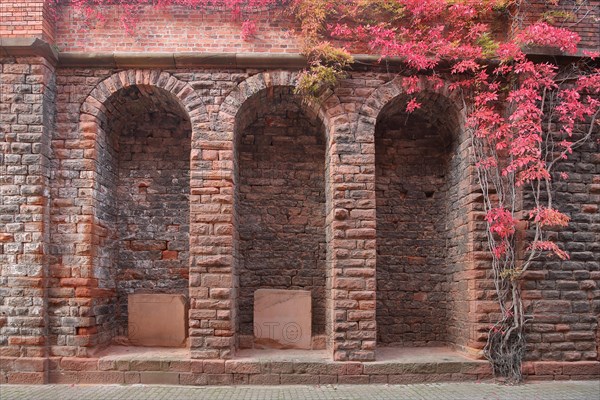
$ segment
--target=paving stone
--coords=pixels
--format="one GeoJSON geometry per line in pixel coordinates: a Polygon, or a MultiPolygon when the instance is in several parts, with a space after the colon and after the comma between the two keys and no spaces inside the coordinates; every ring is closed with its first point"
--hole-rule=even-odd
{"type": "MultiPolygon", "coordinates": [[[[521,400],[535,399],[554,400],[597,399],[600,392],[600,381],[585,381],[540,382],[512,386],[486,383],[438,383],[411,385],[373,384],[365,385],[357,384],[353,385],[323,384],[317,386],[299,385],[217,387],[213,386],[197,387],[184,386],[110,385],[2,385],[0,392],[3,400],[89,400],[134,399],[154,400],[177,399],[212,400],[216,399],[249,400],[259,399],[264,400],[296,399],[321,400],[337,399],[352,400],[394,400],[398,399],[433,400],[482,400],[486,399],[521,400]]],[[[256,378],[262,375],[252,375],[256,378]]]]}

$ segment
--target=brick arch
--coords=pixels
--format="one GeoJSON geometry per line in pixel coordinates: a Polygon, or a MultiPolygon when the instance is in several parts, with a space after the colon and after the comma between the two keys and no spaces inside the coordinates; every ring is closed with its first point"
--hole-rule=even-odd
{"type": "MultiPolygon", "coordinates": [[[[236,118],[244,103],[262,91],[277,87],[295,87],[299,76],[298,72],[278,70],[259,73],[250,77],[238,84],[224,100],[220,107],[217,117],[213,122],[211,127],[213,138],[217,140],[235,142],[236,118]]],[[[338,96],[334,92],[327,90],[317,99],[307,99],[303,101],[302,108],[310,116],[318,118],[324,127],[326,146],[326,186],[330,187],[333,183],[328,181],[340,163],[338,157],[331,157],[339,151],[334,144],[339,141],[348,141],[347,137],[352,135],[350,127],[350,117],[344,108],[338,96]]],[[[333,203],[330,198],[332,191],[327,189],[326,215],[333,214],[333,203]]]]}
{"type": "Polygon", "coordinates": [[[207,110],[201,98],[188,83],[183,81],[168,73],[157,70],[126,70],[112,75],[100,82],[92,89],[80,108],[80,127],[83,132],[89,132],[93,128],[88,122],[96,122],[103,117],[106,101],[120,90],[132,86],[147,86],[159,88],[171,94],[178,102],[181,107],[185,110],[192,125],[192,135],[196,137],[195,131],[208,120],[207,110]]]}
{"type": "MultiPolygon", "coordinates": [[[[402,77],[398,77],[381,86],[371,94],[363,104],[359,111],[359,117],[356,131],[365,134],[374,134],[376,122],[381,113],[385,107],[397,98],[404,95],[409,96],[402,86],[402,77]]],[[[458,118],[457,122],[459,127],[465,127],[465,117],[462,103],[456,94],[450,91],[448,85],[437,88],[430,82],[425,77],[421,77],[419,84],[421,90],[420,97],[424,97],[422,101],[431,101],[435,102],[441,99],[449,105],[455,111],[458,118]]]]}
{"type": "MultiPolygon", "coordinates": [[[[269,71],[254,75],[239,84],[225,99],[221,105],[218,116],[213,122],[213,132],[219,140],[231,143],[236,143],[241,135],[243,116],[248,105],[266,92],[280,89],[296,87],[298,73],[287,71],[269,71]]],[[[324,165],[325,216],[332,214],[332,197],[334,192],[331,180],[331,171],[336,169],[339,159],[333,156],[335,152],[335,137],[339,134],[347,134],[348,117],[337,96],[331,92],[326,92],[319,98],[312,101],[300,101],[296,98],[295,102],[308,118],[318,123],[324,146],[324,157],[321,161],[324,165]]],[[[331,324],[326,321],[331,318],[327,300],[331,298],[331,294],[327,292],[320,309],[327,320],[320,322],[323,329],[329,329],[331,324]]],[[[328,236],[331,240],[332,235],[325,234],[331,227],[327,226],[332,219],[324,219],[321,223],[325,224],[323,231],[324,241],[328,236]]],[[[327,272],[328,264],[324,258],[323,263],[324,274],[323,278],[326,282],[331,274],[327,272]]],[[[236,183],[241,181],[236,177],[233,179],[236,193],[240,186],[236,183]]],[[[242,335],[238,337],[242,343],[250,338],[242,335]]],[[[327,242],[326,249],[327,254],[331,252],[331,247],[327,242]]],[[[238,165],[238,157],[234,156],[234,165],[238,165]]],[[[237,315],[241,315],[239,307],[235,305],[237,315]]],[[[234,144],[234,155],[237,151],[238,146],[234,144]]],[[[237,298],[240,289],[235,288],[237,298]]],[[[332,286],[324,283],[323,288],[332,286]]],[[[237,215],[233,220],[240,221],[237,215]]],[[[236,260],[236,275],[238,269],[236,260]]],[[[237,278],[233,280],[238,282],[237,278]]]]}
{"type": "Polygon", "coordinates": [[[465,129],[466,111],[458,95],[450,91],[447,84],[437,89],[422,76],[419,83],[421,91],[415,95],[424,105],[417,113],[421,115],[403,130],[394,120],[396,111],[403,111],[398,101],[411,96],[403,89],[401,76],[376,89],[359,110],[357,132],[375,138],[376,160],[377,282],[377,310],[378,344],[394,346],[425,346],[448,345],[464,350],[474,347],[476,330],[464,310],[464,304],[470,304],[472,295],[465,288],[465,277],[474,268],[472,251],[476,243],[485,240],[479,236],[476,224],[478,205],[474,195],[479,190],[470,163],[470,146],[468,133],[465,129]],[[410,229],[415,223],[410,217],[418,217],[418,226],[410,229]],[[402,136],[409,132],[415,132],[414,136],[402,136]],[[404,237],[397,232],[407,232],[404,237]]]}
{"type": "MultiPolygon", "coordinates": [[[[232,135],[235,128],[235,118],[245,102],[255,95],[264,90],[280,86],[287,87],[295,87],[299,76],[298,72],[284,71],[271,71],[259,73],[248,78],[239,84],[225,99],[221,105],[217,120],[215,123],[214,130],[225,135],[228,133],[232,135]]],[[[303,102],[304,108],[310,114],[318,117],[324,125],[328,142],[334,135],[336,130],[342,125],[347,123],[348,117],[340,102],[339,98],[332,92],[328,91],[317,99],[303,102]]],[[[228,137],[229,141],[233,136],[228,137]]]]}
{"type": "Polygon", "coordinates": [[[158,102],[162,103],[166,98],[171,106],[178,108],[177,112],[189,122],[191,130],[191,140],[200,137],[207,127],[208,115],[203,101],[190,85],[169,73],[157,70],[127,70],[112,74],[93,87],[79,109],[79,135],[82,140],[79,147],[85,152],[79,166],[75,166],[81,176],[91,180],[89,199],[84,199],[86,207],[82,207],[80,212],[82,221],[86,222],[86,229],[82,231],[81,250],[76,249],[78,262],[86,267],[85,278],[77,283],[81,296],[88,299],[99,310],[94,316],[95,322],[90,318],[90,326],[81,326],[91,332],[85,343],[80,340],[82,348],[109,343],[116,330],[112,316],[115,312],[116,280],[115,270],[106,270],[111,263],[106,254],[110,253],[112,234],[102,217],[107,196],[107,187],[105,183],[111,179],[105,176],[105,169],[102,165],[108,142],[107,122],[115,111],[110,101],[125,89],[137,87],[142,93],[150,89],[157,93],[158,102]],[[102,323],[98,321],[110,321],[102,323]]]}

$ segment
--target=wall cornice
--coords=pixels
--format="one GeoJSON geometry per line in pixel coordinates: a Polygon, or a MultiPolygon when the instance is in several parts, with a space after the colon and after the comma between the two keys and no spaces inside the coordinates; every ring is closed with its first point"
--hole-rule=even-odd
{"type": "MultiPolygon", "coordinates": [[[[302,69],[308,67],[307,58],[303,54],[275,53],[240,53],[180,52],[60,52],[53,46],[41,39],[33,37],[29,38],[0,38],[0,56],[38,56],[43,57],[54,65],[67,68],[75,67],[112,68],[190,68],[194,67],[217,68],[271,68],[302,69]]],[[[354,62],[352,66],[353,70],[365,70],[376,67],[400,67],[403,63],[403,59],[399,57],[386,58],[383,62],[377,55],[353,54],[354,62]]],[[[579,59],[582,55],[569,56],[545,53],[536,48],[537,51],[529,51],[528,54],[537,61],[547,61],[562,64],[573,62],[579,59]]]]}

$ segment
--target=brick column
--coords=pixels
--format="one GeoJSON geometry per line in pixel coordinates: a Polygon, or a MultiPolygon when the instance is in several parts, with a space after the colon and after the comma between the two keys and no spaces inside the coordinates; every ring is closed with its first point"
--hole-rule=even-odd
{"type": "Polygon", "coordinates": [[[44,59],[36,57],[26,58],[0,58],[0,275],[0,343],[2,360],[1,383],[5,372],[8,383],[42,383],[46,381],[47,289],[48,252],[48,169],[49,143],[53,121],[53,112],[55,91],[53,66],[44,59]]]}
{"type": "Polygon", "coordinates": [[[474,166],[469,166],[470,154],[470,139],[461,136],[462,142],[454,159],[451,172],[453,178],[456,202],[449,212],[453,235],[449,236],[448,245],[450,249],[449,260],[451,266],[450,275],[450,288],[449,339],[453,346],[462,351],[475,356],[481,356],[480,352],[485,344],[491,314],[498,311],[498,305],[495,299],[490,264],[491,258],[488,252],[482,200],[474,166]]]}
{"type": "MultiPolygon", "coordinates": [[[[234,269],[234,232],[233,187],[234,176],[233,145],[229,131],[222,133],[213,131],[207,122],[206,109],[203,107],[190,114],[193,129],[192,136],[190,191],[190,269],[189,282],[190,308],[189,312],[191,357],[201,359],[232,358],[235,347],[236,317],[236,287],[234,269]]],[[[224,117],[223,123],[230,121],[224,117]]]]}
{"type": "MultiPolygon", "coordinates": [[[[115,310],[109,306],[114,295],[114,284],[110,273],[99,274],[102,270],[95,261],[102,254],[107,257],[102,245],[111,232],[111,227],[97,210],[98,193],[102,192],[103,199],[111,195],[105,188],[106,182],[110,180],[108,174],[103,182],[98,179],[97,165],[111,165],[102,156],[97,142],[105,142],[105,133],[98,122],[98,118],[105,118],[101,101],[94,97],[93,108],[92,102],[80,93],[89,93],[91,84],[85,85],[81,78],[77,86],[67,87],[64,83],[66,77],[59,75],[58,97],[61,101],[57,111],[57,127],[52,139],[54,161],[53,168],[51,225],[52,255],[50,270],[50,281],[49,304],[52,344],[50,350],[50,356],[85,356],[88,348],[101,343],[109,343],[113,333],[104,329],[104,325],[113,325],[115,310]],[[111,315],[103,319],[102,315],[111,315]],[[79,119],[79,125],[74,124],[79,119]]],[[[104,94],[103,101],[109,94],[104,94]]]]}
{"type": "Polygon", "coordinates": [[[329,335],[334,361],[373,361],[375,357],[376,329],[375,310],[376,283],[375,178],[374,129],[365,129],[360,124],[356,132],[351,132],[349,119],[340,105],[332,108],[327,106],[329,115],[328,122],[329,134],[327,173],[327,201],[328,286],[330,290],[330,328],[329,335]]]}
{"type": "Polygon", "coordinates": [[[234,277],[233,194],[233,145],[231,141],[212,141],[197,137],[192,139],[190,215],[190,342],[192,358],[229,358],[233,355],[235,340],[235,303],[236,295],[234,277]]]}

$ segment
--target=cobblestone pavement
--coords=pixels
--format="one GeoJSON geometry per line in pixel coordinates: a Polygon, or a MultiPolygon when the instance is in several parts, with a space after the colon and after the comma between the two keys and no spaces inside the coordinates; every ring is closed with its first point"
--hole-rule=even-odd
{"type": "Polygon", "coordinates": [[[446,383],[403,385],[332,385],[310,386],[237,386],[223,387],[211,386],[207,387],[124,385],[50,385],[38,386],[16,385],[0,385],[0,400],[114,400],[118,399],[137,400],[182,400],[186,399],[201,400],[286,400],[290,399],[317,400],[341,399],[352,400],[424,399],[428,400],[493,399],[501,400],[510,399],[544,400],[587,399],[596,400],[600,399],[600,381],[556,381],[525,384],[517,386],[507,386],[488,383],[446,383]]]}

